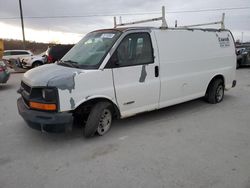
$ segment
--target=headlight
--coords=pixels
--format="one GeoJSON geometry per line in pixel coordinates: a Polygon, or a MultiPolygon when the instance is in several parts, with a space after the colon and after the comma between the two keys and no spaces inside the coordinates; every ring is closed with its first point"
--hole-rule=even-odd
{"type": "Polygon", "coordinates": [[[28,100],[28,104],[30,108],[39,110],[48,111],[54,111],[58,110],[58,90],[55,88],[32,88],[29,96],[27,100],[28,100]]]}
{"type": "Polygon", "coordinates": [[[46,88],[44,89],[42,89],[42,97],[45,101],[52,102],[57,100],[57,93],[56,89],[46,88]]]}

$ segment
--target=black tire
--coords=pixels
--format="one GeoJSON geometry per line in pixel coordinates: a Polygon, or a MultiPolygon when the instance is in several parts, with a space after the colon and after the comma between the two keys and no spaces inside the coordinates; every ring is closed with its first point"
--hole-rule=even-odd
{"type": "Polygon", "coordinates": [[[33,68],[43,65],[43,63],[38,61],[37,61],[32,64],[32,68],[33,68]]]}
{"type": "Polygon", "coordinates": [[[96,133],[101,136],[105,134],[108,132],[111,126],[112,122],[113,109],[111,104],[108,102],[99,102],[93,106],[88,117],[84,130],[84,136],[88,138],[88,137],[92,137],[96,133]],[[105,113],[110,113],[111,117],[109,120],[109,127],[103,131],[103,134],[102,133],[100,130],[98,133],[99,127],[100,126],[101,126],[103,119],[104,112],[105,113]]]}
{"type": "Polygon", "coordinates": [[[224,84],[222,80],[221,79],[217,79],[213,81],[209,84],[205,97],[205,98],[208,103],[214,104],[219,103],[223,100],[224,96],[224,84]]]}

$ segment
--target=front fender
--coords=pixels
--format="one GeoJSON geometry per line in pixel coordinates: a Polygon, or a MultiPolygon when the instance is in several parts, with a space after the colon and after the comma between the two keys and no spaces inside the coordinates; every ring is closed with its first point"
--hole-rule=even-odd
{"type": "Polygon", "coordinates": [[[72,74],[64,79],[60,78],[56,79],[56,86],[58,89],[59,93],[60,107],[60,111],[70,111],[74,110],[86,101],[101,98],[106,99],[110,101],[115,104],[116,104],[115,94],[114,90],[113,81],[111,70],[84,70],[84,73],[76,73],[72,74]]]}
{"type": "Polygon", "coordinates": [[[77,103],[76,104],[74,109],[72,110],[74,110],[80,106],[81,105],[91,100],[98,99],[102,99],[107,100],[113,103],[118,109],[118,107],[117,103],[115,99],[110,97],[111,96],[99,95],[89,95],[91,96],[87,96],[82,100],[77,103]]]}

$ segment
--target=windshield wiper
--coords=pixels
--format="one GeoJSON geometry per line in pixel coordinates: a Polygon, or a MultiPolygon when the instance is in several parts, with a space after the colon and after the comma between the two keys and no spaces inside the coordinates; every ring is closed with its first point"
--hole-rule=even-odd
{"type": "Polygon", "coordinates": [[[78,63],[70,60],[62,61],[61,59],[58,64],[59,64],[71,67],[75,68],[79,68],[79,67],[78,63]]]}

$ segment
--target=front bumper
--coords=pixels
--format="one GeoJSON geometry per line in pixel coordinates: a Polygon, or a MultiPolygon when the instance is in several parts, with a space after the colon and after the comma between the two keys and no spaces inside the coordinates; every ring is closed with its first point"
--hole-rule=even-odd
{"type": "Polygon", "coordinates": [[[24,103],[22,98],[17,99],[17,104],[19,113],[31,128],[43,131],[50,132],[64,132],[65,130],[69,130],[72,127],[73,123],[73,117],[71,113],[65,112],[46,112],[28,109],[24,103]]]}

